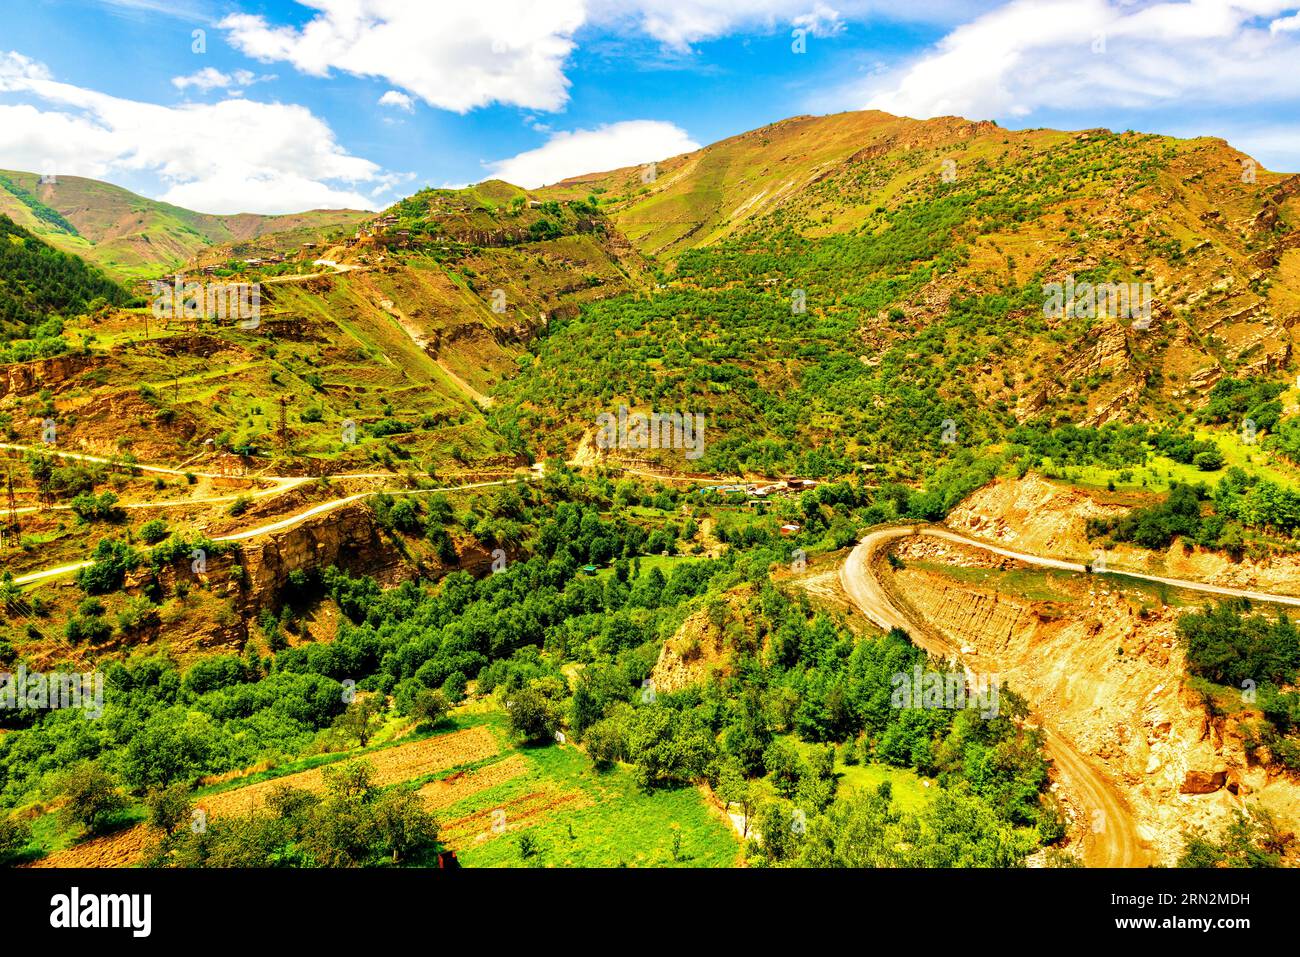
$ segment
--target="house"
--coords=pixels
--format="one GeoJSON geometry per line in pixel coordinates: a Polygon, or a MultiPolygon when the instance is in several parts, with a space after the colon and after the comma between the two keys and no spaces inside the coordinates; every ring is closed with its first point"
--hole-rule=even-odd
{"type": "Polygon", "coordinates": [[[597,567],[591,564],[583,565],[580,571],[589,576],[594,576],[598,571],[597,567]]]}
{"type": "Polygon", "coordinates": [[[797,534],[801,531],[801,526],[797,524],[788,523],[780,526],[780,535],[788,537],[797,534]]]}

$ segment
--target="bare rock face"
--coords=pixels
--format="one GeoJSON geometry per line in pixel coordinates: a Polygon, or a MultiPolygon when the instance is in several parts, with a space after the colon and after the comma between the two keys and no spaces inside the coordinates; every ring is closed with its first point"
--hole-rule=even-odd
{"type": "Polygon", "coordinates": [[[1213,772],[1188,770],[1179,793],[1188,794],[1208,794],[1219,790],[1225,786],[1228,776],[1227,772],[1222,770],[1213,772]]]}
{"type": "Polygon", "coordinates": [[[0,368],[0,399],[10,395],[25,396],[46,388],[56,391],[66,382],[80,373],[103,363],[103,356],[68,354],[22,363],[14,363],[0,368]]]}
{"type": "Polygon", "coordinates": [[[378,528],[369,509],[362,502],[350,505],[316,516],[278,534],[243,543],[242,550],[250,600],[254,607],[280,592],[287,583],[290,573],[296,570],[320,569],[333,564],[353,574],[372,576],[382,584],[393,583],[408,576],[409,571],[402,556],[378,528]]]}

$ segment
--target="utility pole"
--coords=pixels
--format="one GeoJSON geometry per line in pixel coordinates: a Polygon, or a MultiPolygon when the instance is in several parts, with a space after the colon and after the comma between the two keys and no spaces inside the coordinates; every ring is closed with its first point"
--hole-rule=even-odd
{"type": "Polygon", "coordinates": [[[6,535],[13,538],[13,546],[17,546],[20,529],[18,520],[12,474],[7,468],[6,473],[7,497],[7,519],[5,527],[6,535]]]}
{"type": "Polygon", "coordinates": [[[282,394],[279,398],[279,415],[278,432],[279,440],[282,446],[287,447],[289,443],[289,435],[287,423],[287,405],[292,401],[291,397],[282,394]]]}

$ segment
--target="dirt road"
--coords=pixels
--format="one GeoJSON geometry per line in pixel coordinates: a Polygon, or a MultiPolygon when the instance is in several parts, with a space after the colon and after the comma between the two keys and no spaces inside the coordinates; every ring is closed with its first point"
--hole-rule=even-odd
{"type": "MultiPolygon", "coordinates": [[[[1046,751],[1056,766],[1063,786],[1075,802],[1087,811],[1086,834],[1083,843],[1083,859],[1091,867],[1143,867],[1151,861],[1123,797],[1057,732],[1045,723],[1046,751]]],[[[885,549],[900,540],[918,534],[929,534],[1004,553],[978,542],[940,530],[899,527],[870,532],[850,554],[841,570],[841,582],[846,592],[867,618],[881,628],[903,628],[915,643],[931,654],[944,659],[960,659],[959,649],[945,641],[923,623],[910,620],[909,616],[890,595],[877,570],[876,559],[885,549]]]]}
{"type": "MultiPolygon", "coordinates": [[[[392,496],[433,494],[510,485],[520,481],[534,481],[538,476],[522,474],[507,479],[428,489],[393,489],[369,491],[331,500],[311,507],[282,519],[278,519],[245,530],[214,538],[214,542],[237,542],[288,529],[308,519],[337,509],[350,503],[385,494],[392,496]]],[[[19,576],[14,579],[15,585],[25,585],[78,572],[90,565],[90,560],[63,565],[19,576]]]]}

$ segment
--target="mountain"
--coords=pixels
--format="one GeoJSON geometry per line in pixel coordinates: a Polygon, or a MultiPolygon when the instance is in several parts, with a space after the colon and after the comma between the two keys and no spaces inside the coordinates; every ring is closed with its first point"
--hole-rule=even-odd
{"type": "Polygon", "coordinates": [[[58,175],[47,182],[35,173],[0,170],[0,212],[58,248],[85,258],[119,281],[156,278],[184,263],[214,244],[246,242],[279,233],[347,230],[374,214],[350,210],[320,210],[277,216],[242,214],[228,216],[205,214],[145,198],[113,185],[91,179],[58,175]]]}
{"type": "Polygon", "coordinates": [[[74,362],[42,368],[0,387],[0,411],[43,387],[76,405],[77,414],[59,434],[71,446],[108,453],[128,449],[142,461],[181,461],[215,454],[241,457],[240,469],[300,472],[360,470],[370,462],[421,472],[516,466],[527,443],[507,426],[489,427],[490,393],[517,371],[531,343],[555,320],[576,316],[586,303],[645,289],[651,281],[644,263],[601,213],[584,202],[543,202],[505,183],[489,183],[467,190],[425,190],[343,234],[287,230],[234,244],[206,247],[183,269],[191,282],[260,284],[260,313],[256,328],[242,328],[236,317],[159,318],[150,304],[68,320],[40,350],[30,342],[14,347],[44,357],[87,343],[74,362]],[[294,404],[282,431],[279,417],[281,396],[294,404]],[[354,423],[356,442],[342,439],[346,422],[354,423]],[[249,262],[235,249],[266,251],[249,262]]]}
{"type": "MultiPolygon", "coordinates": [[[[1300,441],[1293,344],[1300,317],[1300,178],[1263,171],[1224,142],[1104,131],[1005,131],[993,123],[861,113],[790,119],[642,169],[595,173],[531,192],[494,180],[464,190],[425,190],[345,228],[299,227],[199,241],[174,211],[159,211],[140,241],[194,240],[182,269],[192,282],[259,284],[257,316],[166,316],[93,283],[94,272],[15,225],[0,240],[25,335],[0,362],[0,431],[10,504],[0,585],[0,667],[45,672],[113,666],[100,722],[18,708],[0,717],[0,813],[40,824],[7,844],[51,864],[265,865],[264,847],[290,847],[289,863],[343,861],[326,843],[284,836],[337,833],[337,794],[298,802],[310,816],[239,818],[273,774],[309,790],[337,787],[302,762],[311,755],[362,755],[403,800],[427,801],[464,864],[729,865],[743,852],[725,812],[762,796],[744,858],[772,866],[979,866],[1166,861],[1214,865],[1251,825],[1236,815],[1245,794],[1261,809],[1258,841],[1276,863],[1295,854],[1273,825],[1294,819],[1300,738],[1294,731],[1295,628],[1234,606],[1191,612],[1211,592],[1295,601],[1300,441]],[[129,824],[196,781],[216,826],[200,838],[183,826],[156,844],[142,823],[95,838],[45,809],[71,791],[64,753],[90,759],[75,774],[128,790],[129,824]],[[961,699],[881,708],[902,678],[958,663],[997,679],[990,713],[961,699]],[[596,438],[630,411],[689,415],[692,442],[645,450],[596,438]],[[527,823],[531,844],[484,833],[486,807],[527,823]],[[698,482],[699,473],[746,476],[745,488],[698,482]],[[1239,691],[1261,680],[1259,706],[1239,691]],[[963,535],[923,527],[942,518],[963,535]]],[[[45,233],[80,243],[90,221],[18,184],[9,192],[45,233]]]]}
{"type": "Polygon", "coordinates": [[[727,471],[804,469],[831,474],[863,465],[893,467],[914,478],[959,452],[1001,441],[1015,428],[1039,423],[1184,422],[1204,407],[1217,381],[1289,376],[1300,309],[1300,177],[1268,172],[1218,138],[1180,139],[1132,132],[1025,130],[949,117],[920,121],[869,112],[789,119],[654,165],[576,177],[539,192],[555,198],[595,195],[601,209],[656,266],[662,291],[650,301],[607,302],[550,334],[536,363],[507,390],[527,429],[565,409],[564,446],[573,450],[592,430],[596,415],[614,405],[699,410],[713,422],[710,452],[690,467],[727,471]],[[1090,292],[1095,284],[1124,291],[1151,316],[1117,314],[1090,292]],[[1052,309],[1052,290],[1076,290],[1073,309],[1052,309]]]}

